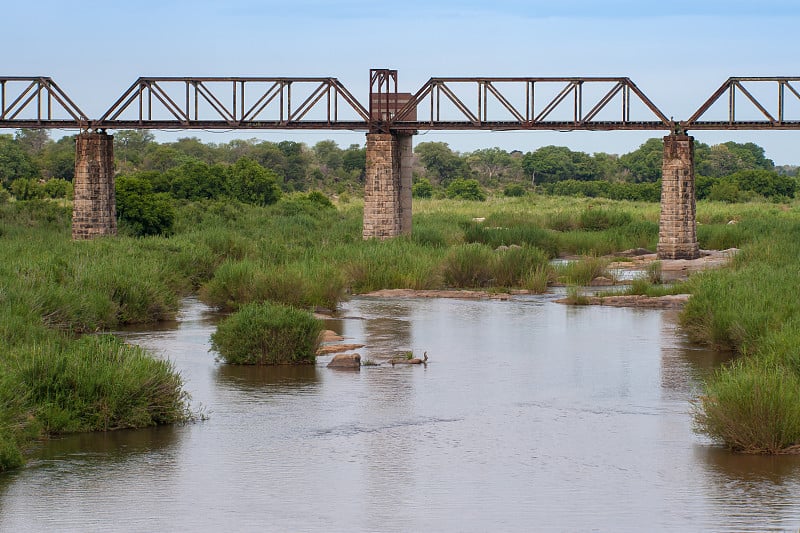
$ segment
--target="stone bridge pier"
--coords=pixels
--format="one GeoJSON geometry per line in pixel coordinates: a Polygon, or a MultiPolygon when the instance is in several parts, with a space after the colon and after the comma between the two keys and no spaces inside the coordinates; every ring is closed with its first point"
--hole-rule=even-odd
{"type": "Polygon", "coordinates": [[[363,239],[377,238],[381,240],[411,233],[412,225],[412,198],[411,194],[412,178],[412,135],[395,133],[368,133],[367,137],[366,150],[366,168],[363,225],[363,239]]]}
{"type": "Polygon", "coordinates": [[[662,180],[661,207],[657,251],[659,259],[694,259],[700,256],[696,233],[696,208],[693,137],[683,134],[673,134],[664,137],[664,151],[662,167],[662,180]]]}
{"type": "Polygon", "coordinates": [[[72,226],[72,240],[89,239],[100,236],[117,234],[115,193],[113,136],[104,133],[83,132],[76,137],[75,175],[73,180],[74,194],[72,226]]]}

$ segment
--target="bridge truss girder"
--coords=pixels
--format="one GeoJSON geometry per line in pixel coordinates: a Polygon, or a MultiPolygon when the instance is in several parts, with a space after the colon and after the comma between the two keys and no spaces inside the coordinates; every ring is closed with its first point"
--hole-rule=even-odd
{"type": "Polygon", "coordinates": [[[431,78],[416,93],[398,93],[397,70],[373,69],[370,73],[370,104],[364,107],[338,79],[330,77],[178,77],[138,78],[98,120],[91,120],[50,77],[0,77],[0,129],[35,128],[75,129],[147,129],[346,130],[409,133],[420,130],[554,130],[558,131],[661,130],[680,132],[691,130],[800,130],[800,77],[730,77],[688,120],[676,122],[669,118],[627,77],[509,77],[431,78]],[[726,101],[728,105],[723,119],[707,118],[726,101]],[[645,117],[632,115],[632,103],[645,117]],[[771,84],[777,89],[767,94],[762,88],[771,84]]]}

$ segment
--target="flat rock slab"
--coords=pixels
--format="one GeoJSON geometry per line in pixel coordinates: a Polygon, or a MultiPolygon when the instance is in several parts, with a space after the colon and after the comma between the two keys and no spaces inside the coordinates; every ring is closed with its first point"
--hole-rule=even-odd
{"type": "Polygon", "coordinates": [[[365,346],[364,344],[333,344],[319,347],[316,353],[318,355],[325,355],[333,353],[338,353],[350,351],[355,350],[361,348],[365,346]]]}
{"type": "Polygon", "coordinates": [[[464,290],[426,290],[404,289],[384,289],[364,294],[361,296],[375,297],[398,298],[442,298],[465,299],[485,299],[506,300],[510,299],[510,294],[506,293],[495,293],[486,291],[464,290]]]}
{"type": "MultiPolygon", "coordinates": [[[[627,307],[657,309],[677,309],[683,307],[688,300],[690,296],[689,294],[680,294],[678,295],[669,295],[657,297],[651,297],[640,295],[625,295],[601,297],[587,296],[587,300],[586,305],[599,305],[619,307],[627,307]]],[[[567,299],[559,299],[554,302],[568,304],[571,302],[567,299]]]]}

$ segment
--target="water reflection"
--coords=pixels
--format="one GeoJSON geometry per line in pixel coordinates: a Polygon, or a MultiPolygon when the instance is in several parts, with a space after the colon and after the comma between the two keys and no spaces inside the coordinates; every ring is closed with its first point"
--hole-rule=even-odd
{"type": "Polygon", "coordinates": [[[314,365],[298,365],[262,366],[220,364],[215,367],[215,379],[219,385],[242,390],[254,390],[278,393],[287,393],[298,392],[304,389],[313,387],[319,383],[318,368],[314,365]]]}
{"type": "Polygon", "coordinates": [[[800,456],[756,456],[735,454],[716,446],[707,446],[696,449],[697,460],[704,468],[708,498],[712,501],[715,513],[727,517],[727,529],[733,531],[781,531],[796,530],[798,526],[797,494],[800,494],[800,456]]]}

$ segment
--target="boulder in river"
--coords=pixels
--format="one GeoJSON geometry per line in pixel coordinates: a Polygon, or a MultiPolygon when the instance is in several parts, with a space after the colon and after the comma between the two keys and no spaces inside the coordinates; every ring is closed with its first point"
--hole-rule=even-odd
{"type": "Polygon", "coordinates": [[[360,369],[361,363],[361,356],[357,353],[350,354],[336,354],[327,366],[328,368],[349,369],[356,370],[360,369]]]}

